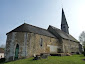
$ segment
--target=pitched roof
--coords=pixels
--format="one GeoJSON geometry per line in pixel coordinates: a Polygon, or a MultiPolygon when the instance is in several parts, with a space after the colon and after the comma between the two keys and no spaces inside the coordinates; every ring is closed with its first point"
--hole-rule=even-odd
{"type": "Polygon", "coordinates": [[[0,53],[4,53],[4,49],[2,48],[0,48],[0,53]]]}
{"type": "Polygon", "coordinates": [[[52,37],[56,37],[50,33],[50,32],[45,29],[34,26],[26,23],[23,24],[11,31],[6,34],[13,32],[29,32],[38,34],[47,36],[52,37]]]}
{"type": "Polygon", "coordinates": [[[51,33],[52,33],[54,30],[56,34],[55,35],[57,34],[61,37],[65,39],[66,39],[77,42],[79,41],[77,40],[72,36],[71,35],[66,33],[59,29],[50,25],[48,29],[51,33]],[[50,28],[51,28],[51,29],[50,30],[50,28]]]}

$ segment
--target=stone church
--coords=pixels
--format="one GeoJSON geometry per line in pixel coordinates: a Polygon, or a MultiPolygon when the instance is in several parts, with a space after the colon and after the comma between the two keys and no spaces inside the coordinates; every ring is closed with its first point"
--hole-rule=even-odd
{"type": "Polygon", "coordinates": [[[59,29],[53,26],[49,25],[48,29],[45,29],[38,27],[25,23],[19,26],[6,34],[7,35],[6,48],[5,55],[6,61],[13,60],[16,58],[27,58],[31,57],[35,54],[36,55],[40,55],[42,53],[56,54],[59,53],[75,53],[79,52],[79,41],[74,38],[74,37],[69,34],[69,27],[67,22],[65,16],[63,9],[62,10],[62,14],[61,25],[61,29],[59,29]]]}

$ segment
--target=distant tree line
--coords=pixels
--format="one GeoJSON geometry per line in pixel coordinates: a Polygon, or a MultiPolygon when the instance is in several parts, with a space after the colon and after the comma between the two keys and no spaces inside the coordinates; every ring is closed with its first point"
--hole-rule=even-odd
{"type": "Polygon", "coordinates": [[[5,48],[5,46],[7,45],[4,44],[0,45],[0,48],[5,48]]]}

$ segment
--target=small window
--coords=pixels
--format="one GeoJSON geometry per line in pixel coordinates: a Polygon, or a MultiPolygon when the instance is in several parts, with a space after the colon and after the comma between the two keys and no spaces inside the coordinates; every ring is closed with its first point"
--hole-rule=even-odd
{"type": "Polygon", "coordinates": [[[40,44],[41,48],[43,44],[43,39],[41,37],[40,39],[40,44]]]}

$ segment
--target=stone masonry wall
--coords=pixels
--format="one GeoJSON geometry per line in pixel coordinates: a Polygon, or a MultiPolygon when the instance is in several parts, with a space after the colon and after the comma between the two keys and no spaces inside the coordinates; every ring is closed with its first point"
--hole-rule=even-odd
{"type": "Polygon", "coordinates": [[[19,52],[18,57],[20,58],[24,58],[33,56],[35,53],[35,55],[39,55],[41,53],[56,53],[59,51],[57,50],[60,46],[59,41],[55,38],[50,37],[37,34],[25,32],[14,32],[7,34],[6,49],[6,53],[5,54],[6,56],[5,57],[7,61],[12,60],[14,60],[15,56],[15,51],[17,43],[19,46],[19,52]],[[42,37],[42,46],[40,46],[40,40],[42,37]]]}
{"type": "Polygon", "coordinates": [[[74,52],[77,53],[75,52],[79,52],[79,43],[68,40],[63,39],[63,52],[69,52],[69,53],[74,52]]]}
{"type": "Polygon", "coordinates": [[[32,33],[28,35],[30,36],[30,39],[29,40],[30,40],[30,42],[28,40],[29,44],[28,44],[29,45],[27,49],[28,49],[28,53],[29,53],[29,55],[33,55],[33,54],[39,55],[40,53],[52,53],[50,50],[51,50],[51,46],[54,49],[56,49],[53,53],[57,53],[57,47],[59,47],[59,43],[57,39],[49,37],[32,33]],[[42,46],[40,46],[40,38],[42,38],[43,40],[42,46]],[[30,49],[30,51],[29,50],[30,49]],[[52,46],[53,46],[53,47],[52,46]],[[30,48],[29,48],[30,47],[30,48]],[[56,48],[55,47],[56,47],[56,48]]]}

